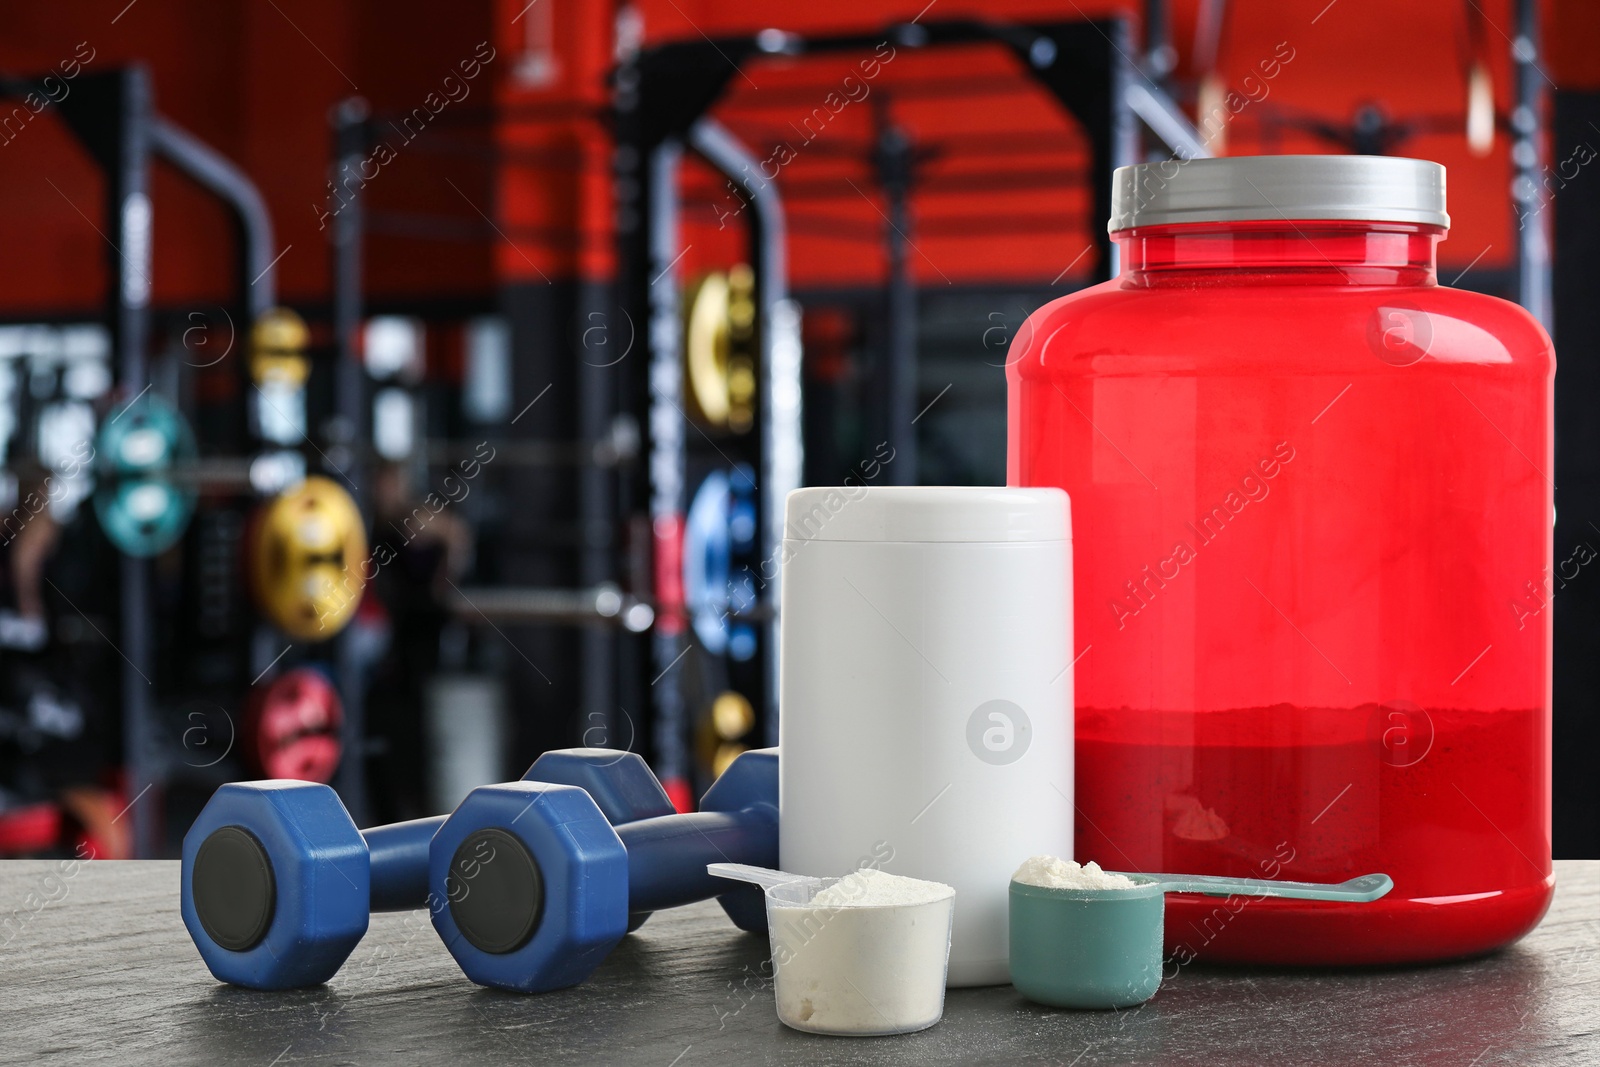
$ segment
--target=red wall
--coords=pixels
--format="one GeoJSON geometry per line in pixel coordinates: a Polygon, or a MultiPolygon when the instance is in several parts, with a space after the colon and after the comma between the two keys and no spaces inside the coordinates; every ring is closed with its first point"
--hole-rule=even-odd
{"type": "MultiPolygon", "coordinates": [[[[1515,244],[1507,141],[1502,134],[1489,154],[1475,158],[1464,143],[1468,7],[1435,0],[1337,0],[1232,0],[1217,71],[1232,89],[1279,56],[1293,56],[1226,127],[1226,154],[1341,151],[1337,146],[1295,127],[1305,117],[1346,124],[1360,105],[1379,101],[1395,121],[1423,127],[1397,151],[1440,161],[1449,168],[1452,234],[1440,252],[1447,278],[1474,260],[1479,271],[1509,266],[1515,244]]],[[[893,115],[938,156],[925,167],[925,190],[915,196],[914,269],[923,285],[1003,280],[1048,281],[1074,260],[1105,220],[1087,217],[1088,200],[1077,178],[1086,162],[1083,143],[1072,123],[998,48],[897,55],[870,88],[895,100],[893,115]],[[1066,179],[1056,188],[973,192],[972,186],[1053,172],[1066,179]],[[946,96],[958,79],[971,79],[971,94],[946,96]]],[[[881,273],[883,220],[865,156],[872,118],[870,97],[848,106],[814,143],[801,147],[779,181],[817,188],[815,195],[790,198],[796,220],[793,253],[797,282],[828,284],[881,273]]],[[[748,31],[765,26],[867,29],[914,15],[924,3],[811,2],[804,5],[723,0],[653,0],[643,5],[652,38],[748,31]]],[[[784,132],[847,72],[847,60],[804,60],[770,64],[735,82],[719,114],[734,129],[761,144],[764,130],[784,132]]],[[[1047,19],[1121,11],[1137,19],[1139,4],[939,1],[923,18],[977,16],[1047,19]]],[[[1499,110],[1511,109],[1511,0],[1485,0],[1482,56],[1489,64],[1499,110]]],[[[1177,0],[1173,27],[1184,73],[1191,76],[1197,2],[1177,0]]],[[[1594,53],[1565,46],[1568,66],[1595,68],[1594,53]]],[[[698,232],[703,246],[716,244],[714,215],[698,232]]],[[[708,196],[717,192],[709,180],[697,186],[708,196]]],[[[1088,256],[1071,273],[1092,268],[1088,256]]]]}
{"type": "MultiPolygon", "coordinates": [[[[611,268],[609,147],[604,134],[615,5],[597,0],[458,0],[449,6],[412,0],[141,0],[11,6],[0,24],[0,68],[17,75],[45,72],[87,42],[95,71],[138,60],[152,68],[160,109],[237,161],[262,187],[276,218],[284,299],[319,304],[328,292],[327,236],[318,229],[328,179],[330,106],[357,91],[381,114],[418,108],[486,40],[494,53],[462,102],[448,104],[415,143],[379,124],[395,153],[366,187],[375,218],[367,262],[374,300],[488,298],[500,282],[606,276],[611,268]],[[556,64],[549,82],[529,80],[529,56],[548,52],[556,64]]],[[[1069,267],[1104,220],[1088,217],[1083,139],[1071,120],[996,47],[916,53],[899,47],[866,79],[856,56],[764,61],[733,81],[716,114],[766,157],[782,142],[794,152],[779,178],[792,212],[792,273],[798,287],[872,284],[883,273],[881,200],[867,156],[879,104],[928,151],[914,199],[913,266],[923,285],[1051,281],[1069,267]],[[808,141],[799,130],[841,88],[857,94],[808,141]]],[[[1235,88],[1274,53],[1294,56],[1227,128],[1228,152],[1336,150],[1294,126],[1308,115],[1341,124],[1362,102],[1380,101],[1396,119],[1429,124],[1399,150],[1447,164],[1454,230],[1442,253],[1448,269],[1505,267],[1515,238],[1505,138],[1484,158],[1470,156],[1462,133],[1469,6],[1437,0],[1233,0],[1218,71],[1235,88]]],[[[105,283],[99,175],[74,140],[47,110],[0,147],[0,317],[93,310],[105,283]]],[[[927,0],[642,0],[637,7],[647,42],[777,27],[807,32],[866,31],[917,15],[927,0]]],[[[162,167],[154,180],[157,304],[226,299],[231,261],[228,221],[216,205],[162,167]]],[[[1593,6],[1567,0],[1549,8],[1551,77],[1577,87],[1600,85],[1600,17],[1593,6]]],[[[688,271],[738,256],[737,227],[718,227],[718,213],[734,206],[706,171],[689,173],[688,271]]],[[[936,0],[923,19],[979,15],[1040,20],[1138,10],[1130,3],[936,0]]],[[[1501,109],[1510,108],[1510,0],[1482,0],[1482,44],[1501,109]]],[[[1197,0],[1178,0],[1174,18],[1184,73],[1189,73],[1197,0]]],[[[1067,275],[1092,270],[1086,256],[1067,275]]]]}
{"type": "MultiPolygon", "coordinates": [[[[487,0],[440,5],[407,0],[323,2],[319,0],[138,0],[98,0],[92,3],[11,6],[0,34],[0,67],[14,75],[36,75],[53,68],[86,41],[94,53],[87,72],[143,61],[151,69],[159,110],[233,159],[259,184],[272,210],[277,231],[280,288],[287,301],[326,300],[329,256],[317,216],[325,204],[331,139],[328,111],[343,96],[363,94],[379,112],[417,107],[454,64],[492,34],[487,0]]],[[[100,173],[49,108],[0,148],[0,248],[7,250],[0,282],[0,313],[8,317],[98,307],[105,282],[100,173]]],[[[493,285],[493,266],[481,219],[442,179],[447,176],[486,208],[492,204],[491,169],[481,157],[433,155],[403,149],[368,185],[375,210],[415,210],[474,229],[472,241],[399,242],[379,236],[369,244],[369,271],[377,292],[423,295],[479,294],[493,285]]],[[[222,208],[161,165],[154,178],[155,304],[224,299],[232,289],[230,227],[222,208]]],[[[452,121],[491,99],[493,63],[461,105],[449,105],[435,122],[452,121]]],[[[481,108],[478,123],[463,129],[460,137],[487,145],[492,128],[481,108]]]]}

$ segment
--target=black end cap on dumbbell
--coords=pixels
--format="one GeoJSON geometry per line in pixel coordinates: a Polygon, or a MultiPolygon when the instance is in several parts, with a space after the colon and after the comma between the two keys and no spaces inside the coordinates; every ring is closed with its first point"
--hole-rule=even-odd
{"type": "Polygon", "coordinates": [[[191,873],[191,893],[195,911],[206,933],[218,946],[231,951],[242,952],[251,949],[265,937],[271,925],[275,910],[275,877],[267,852],[254,835],[241,826],[226,826],[215,831],[199,846],[191,873]]]}
{"type": "Polygon", "coordinates": [[[457,849],[450,864],[450,884],[447,888],[452,918],[465,939],[481,951],[493,954],[509,953],[522,947],[538,928],[545,894],[539,865],[522,841],[507,831],[490,827],[469,835],[457,849]]]}

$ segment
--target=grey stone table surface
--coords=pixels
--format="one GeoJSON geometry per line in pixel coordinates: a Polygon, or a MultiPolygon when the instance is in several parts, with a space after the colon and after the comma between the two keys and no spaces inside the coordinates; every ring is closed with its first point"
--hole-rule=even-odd
{"type": "Polygon", "coordinates": [[[1493,1065],[1600,1065],[1600,861],[1560,861],[1555,905],[1540,927],[1517,945],[1485,958],[1447,965],[1338,972],[1189,966],[1140,1009],[1098,1013],[1054,1011],[1033,1006],[1008,987],[951,991],[943,1022],[922,1034],[878,1039],[825,1038],[793,1032],[777,1023],[766,968],[766,939],[736,932],[712,902],[657,914],[579,988],[527,997],[477,988],[462,977],[421,912],[380,915],[335,982],[309,990],[270,994],[223,986],[209,977],[178,915],[179,865],[175,862],[92,862],[63,868],[54,862],[0,862],[0,1063],[324,1065],[349,1064],[634,1064],[681,1067],[703,1064],[1044,1064],[1079,1067],[1108,1064],[1486,1067],[1493,1065]]]}

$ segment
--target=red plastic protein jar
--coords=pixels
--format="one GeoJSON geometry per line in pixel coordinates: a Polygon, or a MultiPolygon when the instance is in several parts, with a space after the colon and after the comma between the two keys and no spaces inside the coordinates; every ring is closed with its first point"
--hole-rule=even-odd
{"type": "Polygon", "coordinates": [[[1077,659],[1077,855],[1114,868],[1326,881],[1385,871],[1396,888],[1377,904],[1337,905],[1274,899],[1171,897],[1166,945],[1173,958],[1325,965],[1424,961],[1479,953],[1512,942],[1537,924],[1551,900],[1550,767],[1553,350],[1545,331],[1517,305],[1437,284],[1434,250],[1448,230],[1442,166],[1401,158],[1279,156],[1139,165],[1118,170],[1111,227],[1121,255],[1119,277],[1041,307],[1014,340],[1009,359],[1009,482],[1066,489],[1074,502],[1077,659]]]}

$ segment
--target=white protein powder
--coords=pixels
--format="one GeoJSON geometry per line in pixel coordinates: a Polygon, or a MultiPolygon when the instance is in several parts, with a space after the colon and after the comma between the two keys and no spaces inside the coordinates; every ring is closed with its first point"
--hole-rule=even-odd
{"type": "Polygon", "coordinates": [[[1090,890],[1134,889],[1139,884],[1124,875],[1105,871],[1094,860],[1083,866],[1073,861],[1045,855],[1036,855],[1024,861],[1014,874],[1012,880],[1037,887],[1090,890]]]}
{"type": "Polygon", "coordinates": [[[817,893],[810,902],[813,907],[870,907],[915,905],[928,903],[947,897],[955,891],[949,886],[941,883],[891,874],[872,868],[862,868],[847,875],[817,893]]]}
{"type": "Polygon", "coordinates": [[[954,890],[942,884],[864,869],[842,878],[804,904],[769,900],[768,915],[773,955],[776,1004],[779,1019],[791,1027],[817,1033],[864,1034],[908,1033],[931,1026],[942,1017],[954,890]]]}

